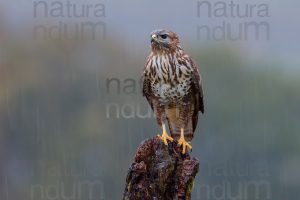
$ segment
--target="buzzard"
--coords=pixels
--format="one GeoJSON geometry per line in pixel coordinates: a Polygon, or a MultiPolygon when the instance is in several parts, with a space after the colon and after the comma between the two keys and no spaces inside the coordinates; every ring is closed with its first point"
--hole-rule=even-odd
{"type": "Polygon", "coordinates": [[[204,114],[203,94],[201,77],[196,64],[189,55],[185,53],[179,44],[179,38],[174,32],[167,30],[156,30],[151,33],[151,52],[146,62],[142,78],[143,86],[143,94],[146,98],[155,114],[158,123],[162,130],[162,135],[158,135],[161,140],[167,145],[167,140],[172,141],[175,139],[182,148],[182,152],[184,155],[188,147],[190,150],[192,147],[188,142],[192,140],[194,132],[196,128],[198,119],[198,112],[200,111],[204,114]],[[167,135],[166,126],[167,121],[168,123],[171,136],[167,135]]]}

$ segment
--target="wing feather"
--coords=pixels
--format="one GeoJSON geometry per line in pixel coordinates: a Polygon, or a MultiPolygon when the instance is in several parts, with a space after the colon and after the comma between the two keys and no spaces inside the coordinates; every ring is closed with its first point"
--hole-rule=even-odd
{"type": "Polygon", "coordinates": [[[192,117],[193,131],[195,131],[198,121],[198,113],[200,110],[203,114],[204,112],[204,101],[203,97],[202,80],[201,75],[200,75],[197,64],[190,58],[190,62],[192,67],[192,90],[191,92],[194,99],[194,111],[192,117]]]}
{"type": "Polygon", "coordinates": [[[191,62],[190,60],[193,70],[192,81],[193,85],[194,91],[193,91],[196,97],[197,97],[196,100],[198,111],[202,111],[200,112],[204,113],[204,106],[203,95],[202,80],[201,76],[199,72],[197,64],[191,59],[190,58],[191,62]]]}
{"type": "Polygon", "coordinates": [[[151,57],[149,57],[144,68],[143,74],[141,78],[142,84],[142,90],[143,96],[145,96],[152,109],[152,111],[153,109],[154,111],[152,98],[153,96],[151,88],[151,83],[148,76],[146,75],[148,74],[147,71],[147,66],[151,57]]]}

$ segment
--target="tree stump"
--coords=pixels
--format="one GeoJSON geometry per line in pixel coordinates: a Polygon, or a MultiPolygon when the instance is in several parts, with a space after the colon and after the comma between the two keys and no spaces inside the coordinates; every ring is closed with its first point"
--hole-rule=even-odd
{"type": "Polygon", "coordinates": [[[130,167],[127,176],[125,189],[123,197],[123,200],[187,200],[191,199],[191,192],[194,180],[199,169],[199,160],[195,158],[190,158],[189,153],[183,154],[181,153],[182,149],[178,146],[176,141],[172,142],[169,142],[168,146],[163,144],[163,142],[157,137],[150,139],[143,142],[138,149],[133,162],[130,167]]]}

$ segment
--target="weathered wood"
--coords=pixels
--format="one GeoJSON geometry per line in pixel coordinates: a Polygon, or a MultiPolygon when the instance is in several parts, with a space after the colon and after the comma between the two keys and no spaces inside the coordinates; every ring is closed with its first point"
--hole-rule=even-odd
{"type": "Polygon", "coordinates": [[[138,149],[133,162],[127,174],[125,190],[123,197],[124,200],[182,200],[187,200],[191,199],[191,192],[194,180],[199,169],[199,159],[191,158],[189,154],[182,155],[182,149],[177,146],[177,142],[169,142],[168,146],[164,145],[161,140],[156,137],[145,141],[144,141],[138,149]]]}

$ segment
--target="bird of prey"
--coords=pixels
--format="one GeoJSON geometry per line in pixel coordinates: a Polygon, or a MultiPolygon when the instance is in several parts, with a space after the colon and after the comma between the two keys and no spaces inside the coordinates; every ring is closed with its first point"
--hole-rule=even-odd
{"type": "Polygon", "coordinates": [[[191,149],[193,147],[188,143],[191,141],[198,122],[198,112],[200,111],[204,114],[203,94],[201,77],[196,64],[189,55],[184,52],[180,45],[178,36],[172,31],[162,29],[153,31],[150,36],[151,44],[151,52],[147,60],[142,77],[143,87],[143,94],[146,98],[155,114],[158,123],[162,130],[162,135],[158,135],[161,140],[167,145],[168,141],[173,141],[173,137],[182,148],[182,153],[185,154],[187,149],[191,149]],[[166,123],[168,123],[171,136],[168,135],[166,129],[166,123]]]}

